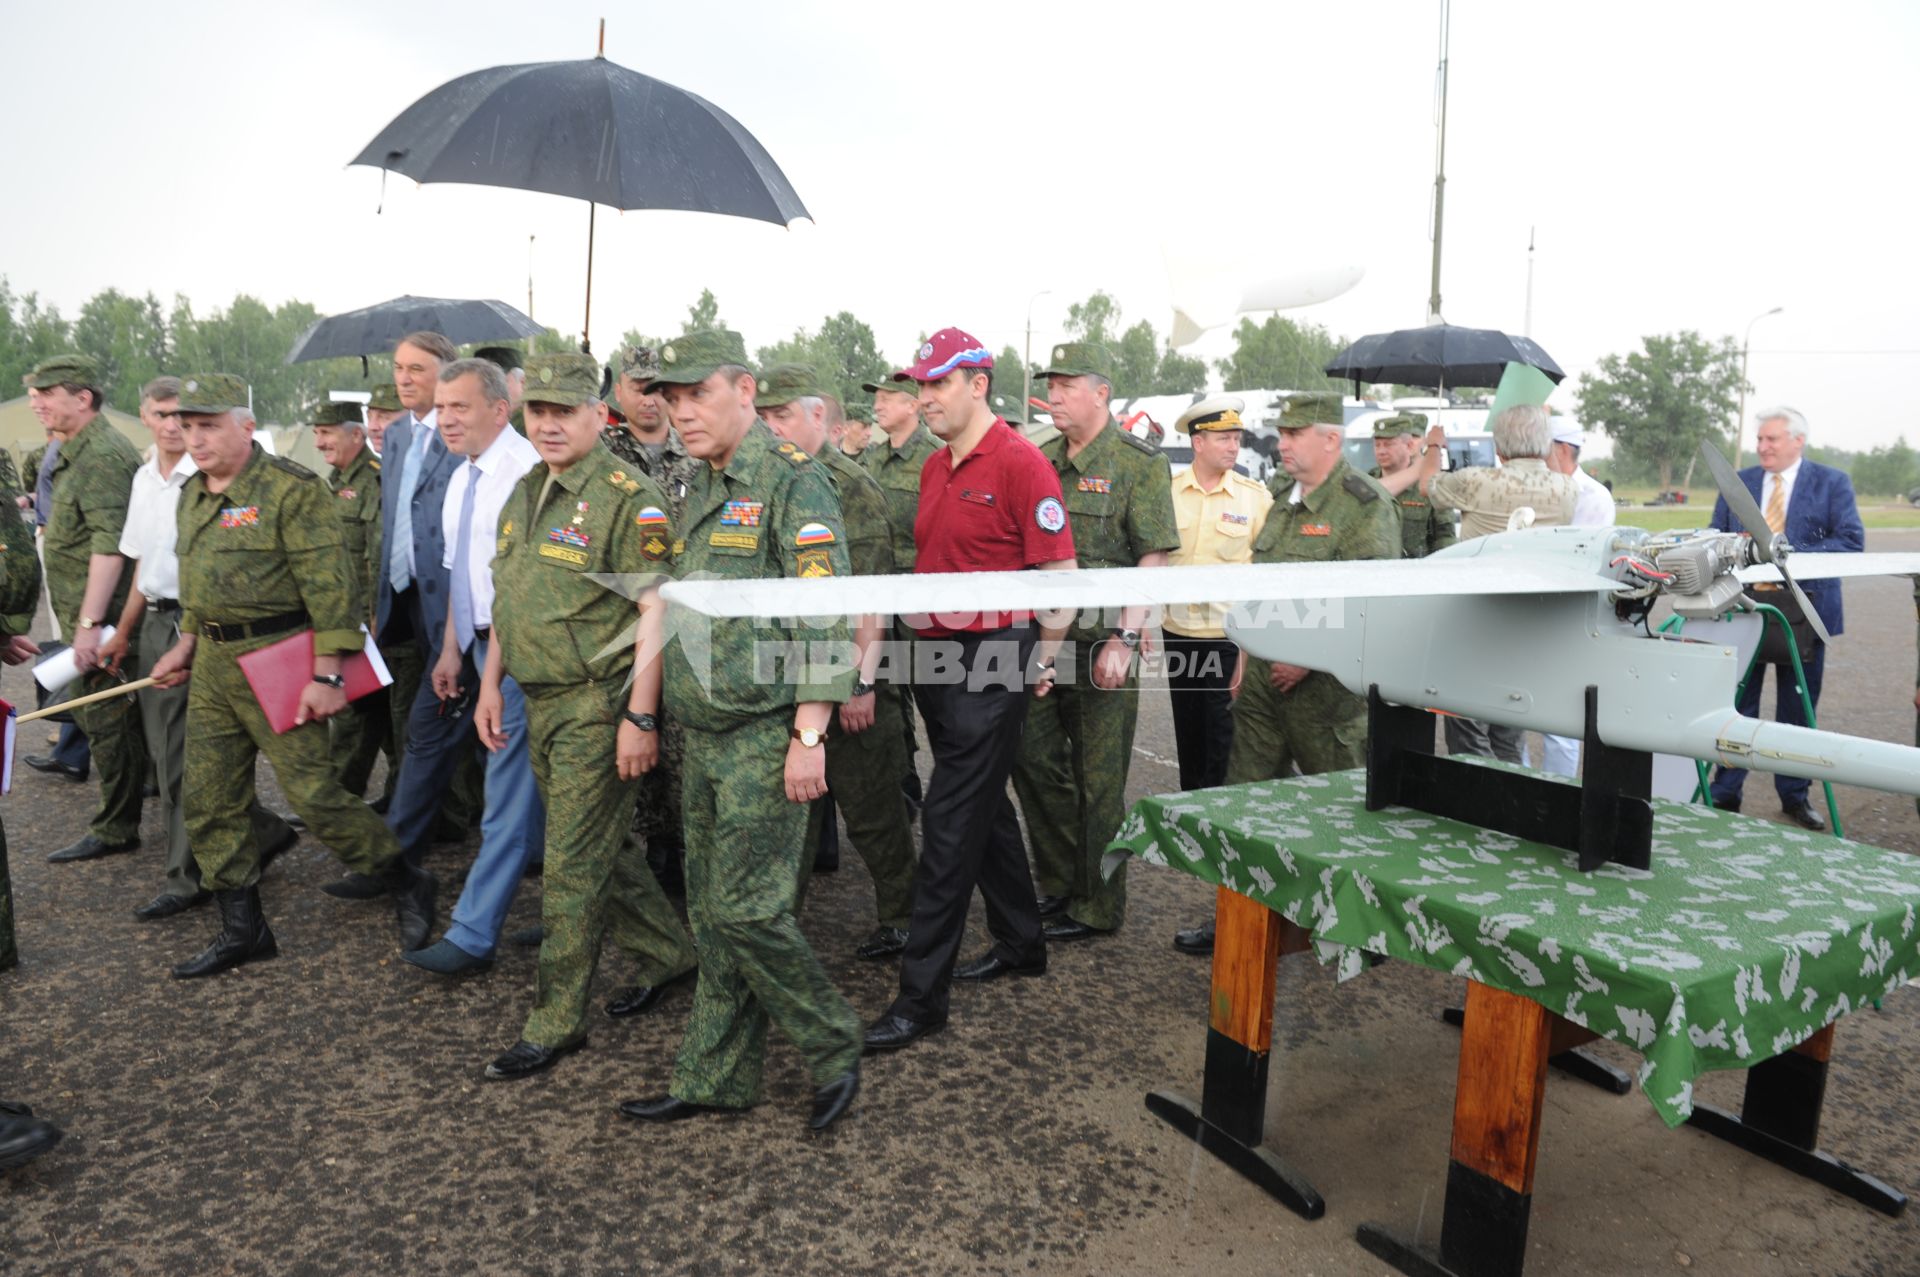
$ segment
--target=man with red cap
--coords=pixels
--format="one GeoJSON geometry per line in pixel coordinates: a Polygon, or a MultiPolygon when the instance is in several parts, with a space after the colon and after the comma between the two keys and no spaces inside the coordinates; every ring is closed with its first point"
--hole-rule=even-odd
{"type": "MultiPolygon", "coordinates": [[[[1052,660],[1065,628],[1039,627],[1029,613],[988,612],[969,617],[907,617],[915,630],[914,689],[930,740],[933,768],[922,811],[922,849],[897,998],[864,1034],[867,1052],[901,1048],[945,1025],[950,986],[974,888],[982,891],[993,947],[956,974],[976,980],[1005,972],[1036,976],[1046,969],[1046,950],[1019,825],[1007,789],[1026,713],[1028,688],[1043,697],[1052,685],[1052,660]]],[[[929,456],[922,469],[915,527],[916,573],[1074,568],[1074,547],[1057,473],[1041,454],[990,409],[993,357],[982,343],[961,330],[947,327],[923,344],[905,374],[920,386],[920,406],[930,429],[946,446],[929,456]]]]}

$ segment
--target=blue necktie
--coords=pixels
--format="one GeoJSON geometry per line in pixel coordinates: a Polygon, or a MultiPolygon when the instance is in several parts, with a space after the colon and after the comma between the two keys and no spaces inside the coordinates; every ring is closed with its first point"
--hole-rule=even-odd
{"type": "Polygon", "coordinates": [[[408,455],[403,456],[394,528],[389,529],[390,559],[389,579],[396,594],[406,590],[412,582],[413,526],[412,507],[432,435],[417,418],[412,425],[418,436],[418,446],[410,446],[408,455]]]}
{"type": "Polygon", "coordinates": [[[450,586],[450,598],[457,638],[463,653],[472,646],[475,636],[475,620],[472,594],[468,572],[470,535],[475,491],[482,472],[470,461],[467,466],[469,477],[461,504],[450,586]]]}

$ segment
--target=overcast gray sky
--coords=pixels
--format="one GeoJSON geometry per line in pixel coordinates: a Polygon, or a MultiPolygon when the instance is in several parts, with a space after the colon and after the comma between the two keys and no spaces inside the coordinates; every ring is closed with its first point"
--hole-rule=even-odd
{"type": "MultiPolygon", "coordinates": [[[[1067,303],[1105,287],[1132,319],[1170,329],[1166,245],[1223,239],[1248,245],[1248,272],[1353,260],[1368,273],[1347,296],[1291,314],[1349,336],[1421,323],[1427,294],[1437,22],[1436,0],[1348,0],[1345,4],[984,1],[946,10],[860,0],[621,5],[583,2],[50,4],[7,3],[10,64],[0,83],[0,169],[12,175],[0,207],[0,272],[71,313],[98,288],[187,294],[203,312],[246,293],[344,311],[403,293],[526,299],[531,234],[535,317],[568,332],[580,328],[586,225],[583,203],[519,192],[389,179],[382,215],[378,170],[344,166],[395,114],[446,79],[487,65],[591,56],[598,16],[608,18],[608,57],[716,101],[766,144],[818,221],[785,229],[734,219],[602,210],[596,258],[594,344],[605,351],[625,328],[677,332],[701,287],[714,288],[727,322],[761,345],[844,307],[873,324],[888,357],[905,361],[919,332],[958,323],[994,346],[1019,343],[1032,294],[1035,349],[1056,338],[1067,303]]],[[[1909,434],[1920,376],[1916,178],[1903,141],[1920,115],[1920,6],[1895,3],[1558,3],[1458,0],[1453,14],[1443,297],[1450,322],[1520,331],[1525,317],[1528,228],[1537,227],[1532,335],[1573,375],[1649,333],[1689,328],[1737,338],[1749,319],[1779,304],[1752,332],[1753,403],[1788,401],[1808,413],[1818,440],[1860,449],[1909,434]]],[[[1211,359],[1228,353],[1224,329],[1193,348],[1211,359]]]]}

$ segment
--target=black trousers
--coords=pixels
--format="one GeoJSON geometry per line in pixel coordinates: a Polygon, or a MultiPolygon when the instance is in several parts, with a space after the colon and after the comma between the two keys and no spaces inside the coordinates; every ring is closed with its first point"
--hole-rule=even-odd
{"type": "Polygon", "coordinates": [[[914,881],[914,906],[900,972],[900,990],[890,1012],[918,1022],[939,1022],[947,1017],[949,988],[975,886],[982,892],[994,954],[1019,965],[1039,960],[1045,948],[1023,839],[1008,788],[1030,696],[1023,677],[1038,637],[1031,625],[984,633],[915,641],[915,692],[930,744],[933,766],[921,813],[922,850],[914,881]]]}
{"type": "Polygon", "coordinates": [[[1232,697],[1229,690],[1239,656],[1238,646],[1228,639],[1192,638],[1165,632],[1166,673],[1181,789],[1188,791],[1217,786],[1225,781],[1233,737],[1232,697]]]}

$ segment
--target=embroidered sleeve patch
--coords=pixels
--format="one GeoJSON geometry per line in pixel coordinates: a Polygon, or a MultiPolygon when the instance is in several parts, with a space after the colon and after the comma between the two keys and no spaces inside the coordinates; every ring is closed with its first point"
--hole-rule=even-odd
{"type": "Polygon", "coordinates": [[[657,507],[649,505],[642,508],[635,516],[635,524],[643,528],[665,526],[668,522],[668,517],[664,511],[657,507]]]}
{"type": "Polygon", "coordinates": [[[1036,524],[1041,530],[1050,534],[1057,534],[1066,526],[1067,518],[1062,502],[1055,497],[1047,496],[1037,504],[1034,515],[1036,524]]]}
{"type": "Polygon", "coordinates": [[[836,538],[831,528],[820,522],[809,522],[801,527],[796,536],[796,546],[803,547],[832,544],[836,538]]]}
{"type": "Polygon", "coordinates": [[[820,549],[802,551],[797,557],[797,575],[803,578],[832,577],[834,573],[828,551],[820,549]]]}

